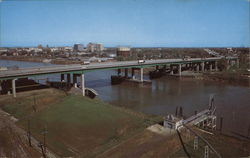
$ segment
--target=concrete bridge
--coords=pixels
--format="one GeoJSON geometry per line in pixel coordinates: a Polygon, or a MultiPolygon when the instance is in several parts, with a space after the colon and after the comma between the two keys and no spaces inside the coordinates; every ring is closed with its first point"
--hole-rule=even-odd
{"type": "Polygon", "coordinates": [[[30,77],[46,75],[51,74],[61,74],[61,81],[65,81],[65,73],[67,76],[67,82],[71,84],[71,75],[73,75],[73,84],[77,84],[77,77],[80,77],[82,92],[83,96],[85,96],[84,74],[85,72],[101,70],[116,69],[120,70],[121,69],[125,69],[125,76],[128,76],[128,69],[131,68],[132,70],[132,78],[134,78],[134,70],[140,70],[140,77],[139,81],[143,82],[143,68],[155,66],[159,68],[159,66],[163,66],[163,68],[166,68],[167,64],[170,68],[170,74],[175,74],[174,69],[177,69],[177,75],[181,76],[182,69],[187,68],[191,68],[194,70],[203,72],[207,69],[210,71],[217,71],[218,69],[217,63],[219,59],[225,58],[228,62],[228,64],[233,63],[239,65],[239,61],[237,57],[214,57],[210,58],[200,58],[178,59],[170,59],[150,60],[146,60],[142,64],[137,61],[110,62],[102,63],[98,63],[86,65],[79,65],[81,64],[73,65],[58,65],[46,67],[28,68],[24,68],[16,70],[10,70],[0,71],[0,80],[12,80],[12,93],[15,98],[16,96],[16,89],[15,80],[19,78],[23,78],[30,77]]]}

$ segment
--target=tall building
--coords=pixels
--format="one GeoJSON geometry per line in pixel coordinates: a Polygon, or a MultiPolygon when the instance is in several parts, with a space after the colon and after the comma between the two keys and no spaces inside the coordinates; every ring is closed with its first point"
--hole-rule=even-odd
{"type": "Polygon", "coordinates": [[[84,49],[84,48],[83,44],[74,44],[74,51],[83,51],[84,49]]]}
{"type": "Polygon", "coordinates": [[[87,46],[87,50],[90,52],[100,52],[104,50],[104,48],[103,44],[97,43],[89,43],[87,46]]]}

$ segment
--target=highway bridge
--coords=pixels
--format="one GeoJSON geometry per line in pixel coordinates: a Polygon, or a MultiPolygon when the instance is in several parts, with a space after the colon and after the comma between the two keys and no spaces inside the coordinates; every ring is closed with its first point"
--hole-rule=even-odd
{"type": "MultiPolygon", "coordinates": [[[[196,70],[204,71],[206,65],[210,65],[209,68],[211,70],[213,69],[217,70],[217,61],[224,57],[213,57],[209,58],[195,58],[173,59],[168,59],[150,60],[146,60],[142,64],[137,61],[127,61],[115,62],[95,63],[87,65],[82,65],[78,64],[72,65],[57,65],[45,67],[27,68],[23,68],[16,70],[8,70],[0,71],[0,80],[12,80],[12,92],[14,97],[16,96],[15,87],[15,80],[19,78],[24,78],[29,77],[46,75],[51,74],[61,74],[61,80],[64,80],[64,74],[67,74],[67,79],[70,83],[70,75],[73,74],[73,82],[75,85],[77,76],[81,75],[81,82],[83,95],[85,95],[84,86],[84,74],[85,72],[101,70],[116,69],[123,69],[128,70],[128,68],[140,69],[140,81],[144,82],[143,81],[143,68],[147,67],[158,66],[164,66],[168,65],[172,68],[173,67],[177,67],[178,71],[178,75],[181,75],[183,65],[191,65],[196,67],[196,70]]],[[[233,61],[238,64],[238,57],[226,57],[228,62],[233,61]]],[[[173,74],[173,71],[170,72],[173,74]]]]}

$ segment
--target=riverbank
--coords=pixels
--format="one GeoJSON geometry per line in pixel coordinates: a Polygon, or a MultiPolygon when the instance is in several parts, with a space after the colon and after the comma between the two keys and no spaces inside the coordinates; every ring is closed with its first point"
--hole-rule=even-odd
{"type": "Polygon", "coordinates": [[[74,95],[70,95],[55,89],[45,89],[43,90],[39,90],[19,93],[17,98],[13,100],[12,96],[1,96],[0,101],[0,107],[18,119],[17,125],[24,129],[27,129],[27,123],[30,119],[30,127],[32,135],[39,141],[43,142],[43,137],[42,133],[45,127],[47,132],[46,139],[46,143],[47,147],[58,155],[63,157],[67,157],[71,156],[75,157],[79,156],[86,157],[92,157],[99,154],[116,145],[144,129],[152,123],[153,118],[147,115],[131,111],[127,109],[116,107],[98,100],[92,100],[85,97],[74,95]]]}
{"type": "Polygon", "coordinates": [[[245,74],[241,72],[229,72],[223,71],[225,72],[206,72],[202,73],[190,72],[183,72],[181,78],[179,79],[184,80],[204,80],[208,81],[217,82],[225,84],[236,85],[248,87],[250,87],[250,76],[249,74],[245,74]]]}

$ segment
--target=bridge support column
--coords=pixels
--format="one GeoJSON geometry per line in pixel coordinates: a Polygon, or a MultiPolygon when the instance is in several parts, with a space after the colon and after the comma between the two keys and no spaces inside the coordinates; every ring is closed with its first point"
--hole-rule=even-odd
{"type": "Polygon", "coordinates": [[[81,77],[81,83],[82,91],[82,95],[85,96],[85,83],[84,74],[82,72],[81,77]]]}
{"type": "Polygon", "coordinates": [[[159,65],[156,65],[156,70],[160,69],[159,68],[159,65]]]}
{"type": "Polygon", "coordinates": [[[12,93],[14,98],[16,98],[16,84],[15,83],[16,79],[13,79],[12,82],[12,93]]]}
{"type": "Polygon", "coordinates": [[[215,61],[215,71],[218,71],[218,63],[219,62],[215,61]]]}
{"type": "Polygon", "coordinates": [[[143,82],[143,68],[140,68],[140,81],[143,82]]]}
{"type": "Polygon", "coordinates": [[[119,77],[121,73],[121,69],[118,69],[117,71],[118,75],[119,77]]]}
{"type": "Polygon", "coordinates": [[[77,74],[73,74],[73,84],[76,89],[77,87],[77,74]]]}
{"type": "Polygon", "coordinates": [[[196,67],[196,71],[199,72],[199,64],[197,64],[196,67]]]}
{"type": "Polygon", "coordinates": [[[2,81],[0,81],[0,93],[1,95],[2,87],[2,81]]]}
{"type": "Polygon", "coordinates": [[[209,71],[212,71],[212,66],[214,65],[210,64],[209,65],[209,71]]]}
{"type": "Polygon", "coordinates": [[[170,75],[173,75],[173,66],[170,65],[170,75]]]}
{"type": "Polygon", "coordinates": [[[130,69],[132,70],[131,76],[132,74],[132,79],[134,79],[135,78],[134,73],[135,69],[134,68],[130,69]]]}
{"type": "Polygon", "coordinates": [[[69,72],[67,75],[67,83],[69,83],[70,85],[71,81],[71,74],[69,72]]]}
{"type": "Polygon", "coordinates": [[[239,68],[240,64],[239,63],[239,59],[236,59],[236,67],[239,68]]]}
{"type": "Polygon", "coordinates": [[[227,60],[226,70],[229,70],[230,66],[230,60],[227,60]]]}
{"type": "Polygon", "coordinates": [[[61,81],[62,83],[65,79],[64,78],[64,74],[61,74],[61,81]]]}
{"type": "Polygon", "coordinates": [[[125,68],[125,77],[128,78],[128,68],[125,68]]]}
{"type": "Polygon", "coordinates": [[[205,68],[205,63],[203,62],[201,62],[201,71],[204,72],[205,68]]]}
{"type": "Polygon", "coordinates": [[[178,66],[178,75],[181,76],[181,71],[182,65],[180,63],[178,66]]]}
{"type": "Polygon", "coordinates": [[[166,67],[168,66],[164,65],[163,68],[162,67],[164,74],[166,71],[166,67]]]}

